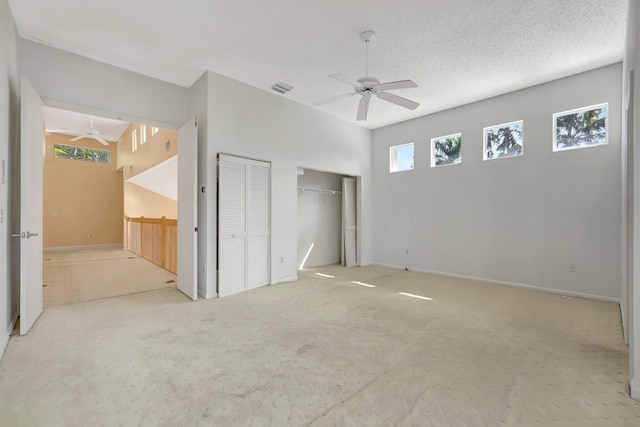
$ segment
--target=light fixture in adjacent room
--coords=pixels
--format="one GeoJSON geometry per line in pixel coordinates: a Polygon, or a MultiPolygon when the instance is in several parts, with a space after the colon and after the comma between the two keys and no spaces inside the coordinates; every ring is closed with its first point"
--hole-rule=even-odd
{"type": "Polygon", "coordinates": [[[282,82],[278,82],[272,86],[271,89],[279,93],[284,94],[285,94],[293,89],[293,87],[289,85],[282,82]]]}

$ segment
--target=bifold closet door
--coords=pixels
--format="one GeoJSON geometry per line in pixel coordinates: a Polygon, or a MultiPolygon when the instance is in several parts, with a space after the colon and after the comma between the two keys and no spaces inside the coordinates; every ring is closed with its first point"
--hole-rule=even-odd
{"type": "Polygon", "coordinates": [[[270,246],[270,163],[262,162],[225,155],[219,155],[219,258],[219,270],[218,293],[222,297],[269,284],[270,246]]]}
{"type": "Polygon", "coordinates": [[[343,178],[342,189],[342,212],[343,260],[343,264],[348,267],[357,265],[357,207],[356,203],[357,199],[357,187],[355,178],[343,178]]]}

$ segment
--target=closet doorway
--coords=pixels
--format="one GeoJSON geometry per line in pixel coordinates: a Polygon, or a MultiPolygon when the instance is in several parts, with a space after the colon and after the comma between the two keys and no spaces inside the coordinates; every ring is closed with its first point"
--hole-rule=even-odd
{"type": "Polygon", "coordinates": [[[309,169],[299,168],[298,173],[297,234],[297,258],[299,269],[336,264],[351,266],[357,265],[357,178],[351,176],[309,169]]]}

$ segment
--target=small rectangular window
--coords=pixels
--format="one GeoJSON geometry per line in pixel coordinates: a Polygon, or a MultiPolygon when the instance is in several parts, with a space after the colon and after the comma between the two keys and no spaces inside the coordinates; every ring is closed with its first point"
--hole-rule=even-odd
{"type": "Polygon", "coordinates": [[[151,127],[151,136],[154,136],[157,132],[158,134],[159,129],[158,127],[151,127]]]}
{"type": "Polygon", "coordinates": [[[431,167],[435,167],[442,166],[459,164],[462,160],[462,139],[461,132],[457,134],[449,135],[431,139],[431,167]]]}
{"type": "Polygon", "coordinates": [[[409,143],[401,145],[395,146],[390,147],[390,173],[412,170],[414,169],[414,143],[409,143]]]}
{"type": "Polygon", "coordinates": [[[78,160],[103,163],[110,163],[110,152],[106,150],[64,145],[58,144],[54,144],[54,158],[78,160]]]}
{"type": "Polygon", "coordinates": [[[608,144],[607,113],[608,103],[585,107],[553,114],[554,127],[553,144],[553,151],[559,151],[604,145],[608,144]]]}
{"type": "Polygon", "coordinates": [[[137,129],[134,129],[132,132],[131,136],[132,142],[132,151],[134,152],[137,150],[138,146],[137,129]]]}
{"type": "Polygon", "coordinates": [[[141,144],[142,144],[146,143],[147,139],[146,125],[141,125],[141,144]]]}
{"type": "Polygon", "coordinates": [[[488,160],[521,156],[523,155],[524,148],[523,144],[524,140],[523,129],[523,120],[483,128],[483,160],[488,160]]]}

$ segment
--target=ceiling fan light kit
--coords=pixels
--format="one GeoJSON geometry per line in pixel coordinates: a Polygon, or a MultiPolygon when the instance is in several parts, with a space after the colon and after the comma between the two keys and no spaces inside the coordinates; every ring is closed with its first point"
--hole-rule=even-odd
{"type": "Polygon", "coordinates": [[[375,36],[373,31],[368,30],[361,33],[360,37],[365,42],[366,50],[366,76],[355,80],[339,74],[333,74],[328,77],[332,78],[347,84],[354,88],[354,92],[343,94],[313,103],[314,106],[318,106],[356,95],[361,95],[360,101],[356,117],[357,121],[366,121],[368,113],[370,99],[374,95],[383,100],[414,111],[420,104],[410,100],[385,91],[391,90],[418,87],[412,80],[403,80],[384,83],[380,83],[378,79],[369,75],[368,66],[368,46],[375,36]]]}

